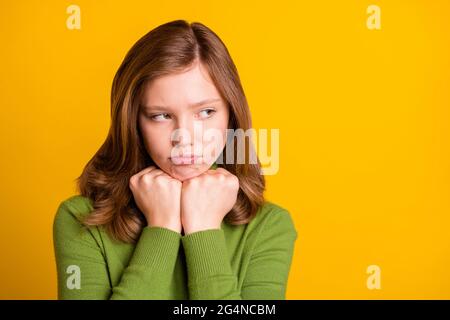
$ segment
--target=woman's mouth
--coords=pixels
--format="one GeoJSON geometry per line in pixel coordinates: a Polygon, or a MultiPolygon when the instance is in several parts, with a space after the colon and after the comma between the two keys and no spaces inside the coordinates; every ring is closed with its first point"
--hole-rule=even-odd
{"type": "Polygon", "coordinates": [[[171,162],[176,165],[181,165],[200,164],[201,162],[201,156],[191,155],[185,155],[187,156],[182,156],[170,157],[171,162]]]}

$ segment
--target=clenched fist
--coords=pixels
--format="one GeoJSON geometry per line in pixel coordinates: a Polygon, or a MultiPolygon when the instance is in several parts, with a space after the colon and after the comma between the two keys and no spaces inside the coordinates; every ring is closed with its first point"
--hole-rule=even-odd
{"type": "Polygon", "coordinates": [[[144,169],[130,178],[129,185],[137,205],[145,217],[149,226],[156,226],[168,228],[179,233],[183,230],[185,235],[198,231],[210,229],[220,229],[224,217],[233,207],[237,199],[239,188],[239,179],[224,168],[218,168],[214,170],[209,170],[200,175],[182,182],[153,166],[144,169]]]}
{"type": "Polygon", "coordinates": [[[144,215],[149,226],[157,226],[166,228],[181,233],[182,227],[180,213],[180,205],[182,182],[172,177],[154,166],[151,166],[144,169],[130,178],[129,182],[129,186],[133,194],[136,204],[144,215]]]}
{"type": "Polygon", "coordinates": [[[181,219],[182,225],[185,235],[198,231],[209,229],[220,229],[222,220],[225,216],[233,207],[237,199],[237,195],[239,190],[239,181],[237,177],[225,169],[220,167],[215,170],[209,170],[200,175],[184,181],[182,186],[181,197],[181,219]]]}

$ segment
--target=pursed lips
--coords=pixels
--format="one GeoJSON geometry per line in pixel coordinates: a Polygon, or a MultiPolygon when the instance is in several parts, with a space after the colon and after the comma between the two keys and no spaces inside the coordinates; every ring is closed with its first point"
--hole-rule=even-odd
{"type": "Polygon", "coordinates": [[[169,159],[175,164],[193,164],[202,156],[194,155],[181,155],[183,156],[170,157],[169,159]]]}

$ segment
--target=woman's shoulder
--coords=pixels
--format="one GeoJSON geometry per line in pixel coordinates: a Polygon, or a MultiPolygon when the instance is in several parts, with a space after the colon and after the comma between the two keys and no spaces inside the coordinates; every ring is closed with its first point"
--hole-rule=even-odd
{"type": "Polygon", "coordinates": [[[93,210],[92,203],[90,199],[80,195],[75,195],[62,200],[60,203],[55,214],[53,224],[53,239],[56,251],[68,245],[72,250],[84,250],[88,248],[99,248],[103,251],[102,237],[99,228],[89,228],[85,226],[82,220],[86,216],[93,210]]]}
{"type": "Polygon", "coordinates": [[[295,233],[293,234],[297,235],[297,233],[294,221],[290,212],[285,208],[273,202],[269,201],[265,201],[259,208],[255,217],[250,223],[254,225],[255,228],[261,228],[271,233],[288,232],[295,233]]]}
{"type": "Polygon", "coordinates": [[[61,221],[76,220],[80,221],[91,212],[92,212],[93,208],[92,201],[88,198],[81,195],[74,195],[62,200],[59,204],[55,217],[55,221],[59,220],[61,221]]]}

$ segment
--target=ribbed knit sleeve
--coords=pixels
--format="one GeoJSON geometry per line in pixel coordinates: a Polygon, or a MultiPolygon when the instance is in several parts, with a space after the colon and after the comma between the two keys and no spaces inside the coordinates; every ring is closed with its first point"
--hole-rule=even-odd
{"type": "Polygon", "coordinates": [[[224,233],[222,229],[210,229],[192,233],[182,237],[182,242],[186,257],[188,279],[189,299],[194,300],[201,299],[205,300],[224,299],[241,299],[240,294],[237,289],[237,277],[232,271],[226,247],[224,233]]]}
{"type": "Polygon", "coordinates": [[[144,227],[128,265],[123,272],[119,285],[112,287],[108,274],[107,265],[101,245],[93,235],[93,231],[84,227],[66,205],[60,204],[55,217],[53,227],[53,237],[58,279],[58,299],[168,299],[169,286],[179,250],[181,234],[166,228],[158,227],[144,227]],[[69,285],[73,278],[72,270],[79,270],[79,287],[69,285]]]}
{"type": "Polygon", "coordinates": [[[241,290],[238,290],[237,277],[232,271],[223,229],[212,229],[195,232],[181,237],[182,243],[186,256],[189,295],[191,300],[201,299],[206,300],[214,300],[229,299],[233,300],[246,299],[275,299],[280,300],[285,299],[286,287],[294,249],[294,245],[297,235],[293,222],[288,212],[284,210],[271,212],[263,222],[263,225],[259,228],[257,237],[251,248],[250,255],[250,260],[241,290]]]}

